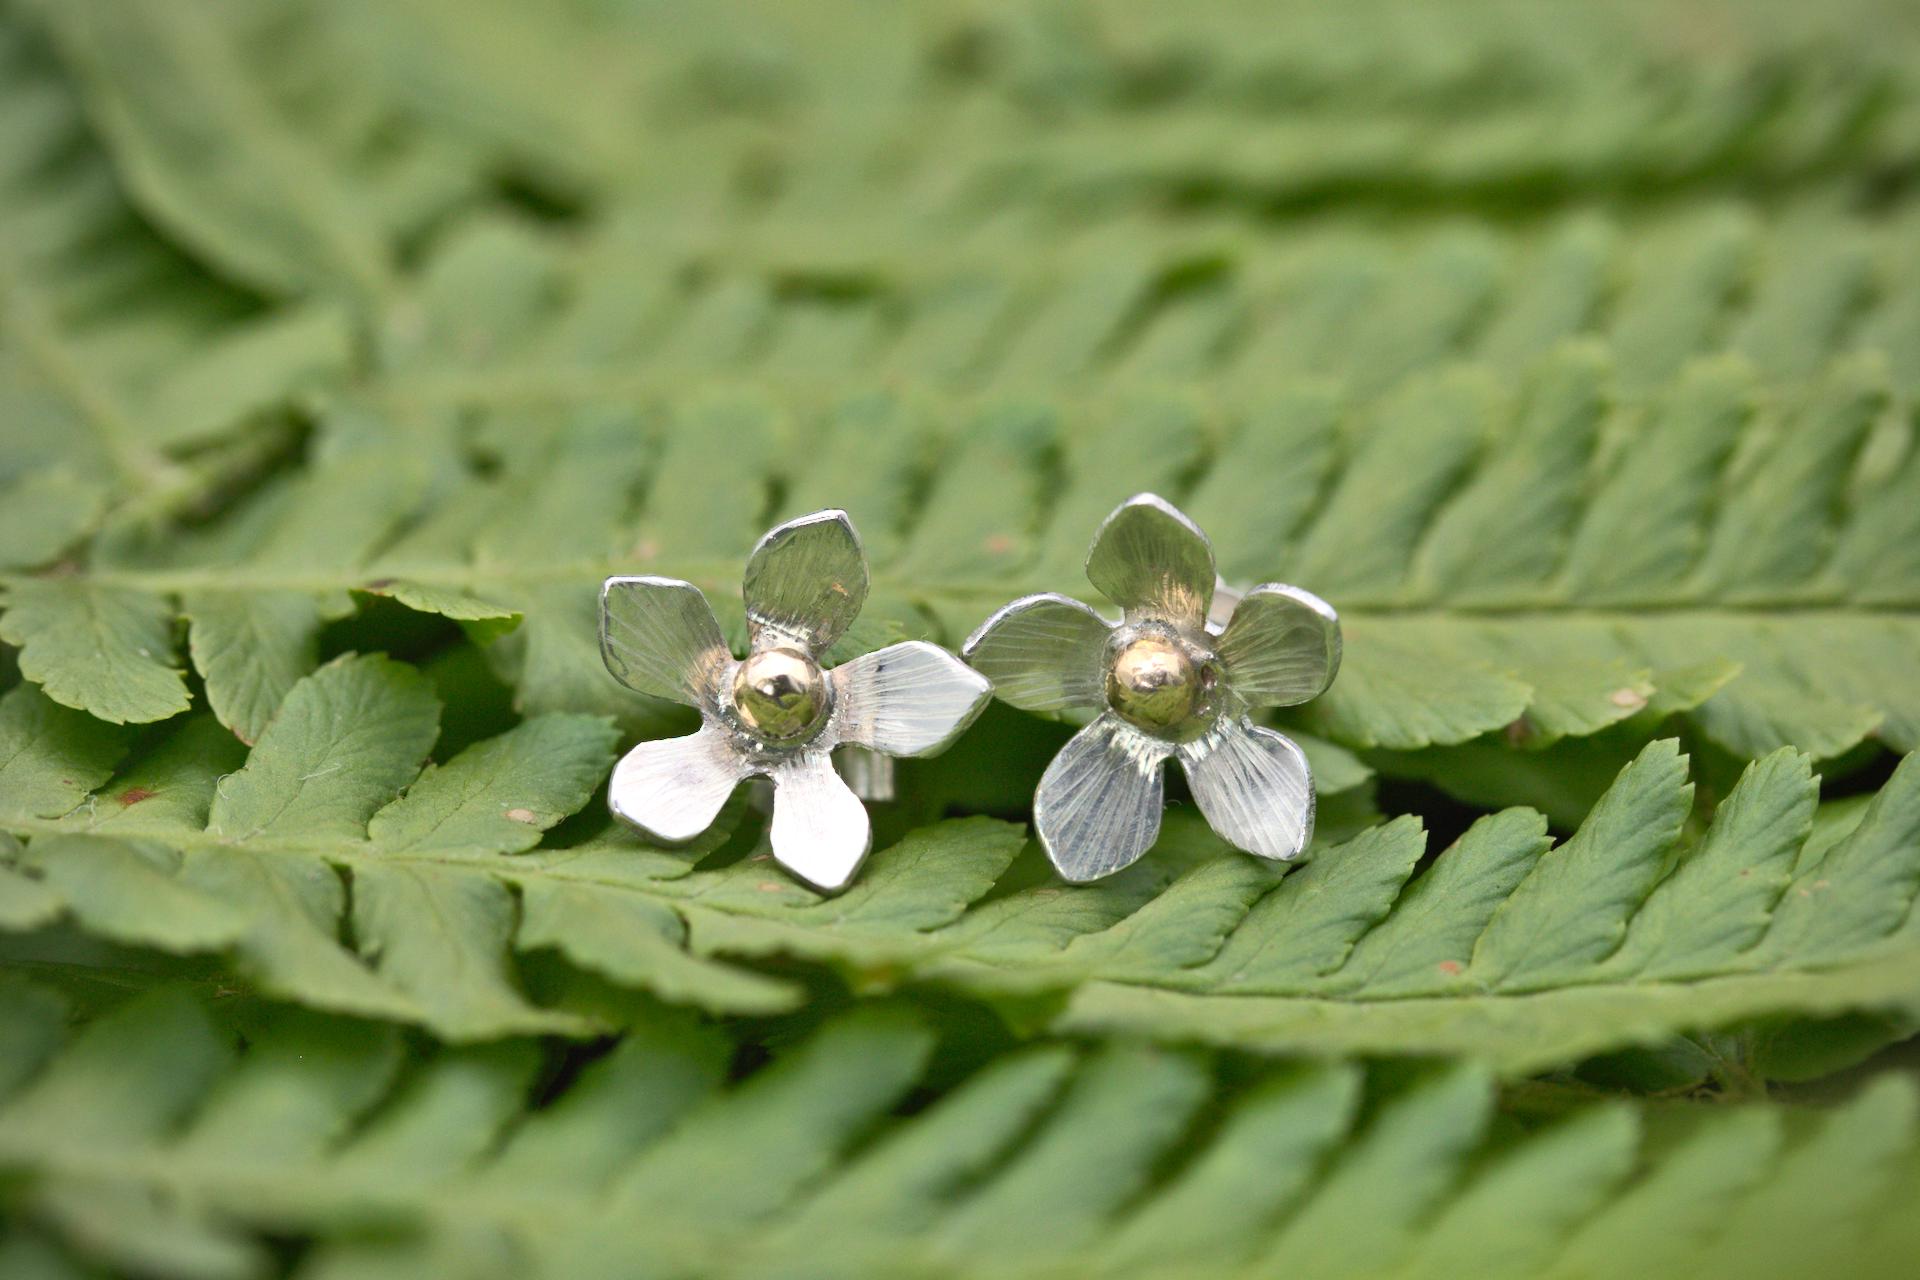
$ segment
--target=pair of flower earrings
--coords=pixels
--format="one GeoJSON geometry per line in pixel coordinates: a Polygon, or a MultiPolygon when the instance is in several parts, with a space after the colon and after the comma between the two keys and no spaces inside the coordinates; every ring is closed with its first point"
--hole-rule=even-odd
{"type": "Polygon", "coordinates": [[[833,766],[836,747],[909,758],[937,754],[960,736],[994,696],[1031,712],[1097,712],[1055,757],[1037,787],[1034,826],[1055,868],[1070,882],[1094,881],[1133,864],[1153,843],[1160,828],[1165,761],[1178,757],[1201,813],[1223,839],[1262,858],[1289,859],[1303,851],[1312,835],[1316,797],[1308,762],[1294,742],[1248,718],[1253,708],[1304,703],[1329,687],[1340,663],[1341,637],[1336,612],[1317,596],[1295,587],[1265,583],[1237,597],[1217,584],[1212,546],[1188,517],[1157,496],[1142,494],[1122,504],[1101,524],[1086,561],[1087,578],[1124,613],[1115,624],[1078,600],[1052,593],[1023,597],[996,611],[964,644],[964,661],[926,641],[899,642],[823,671],[820,659],[856,618],[868,592],[867,566],[859,537],[844,511],[826,510],[778,526],[762,539],[747,562],[743,590],[751,642],[747,658],[734,659],[704,594],[688,581],[652,576],[609,578],[601,597],[601,643],[608,669],[629,689],[696,707],[704,723],[692,736],[640,743],[613,770],[609,801],[614,814],[661,842],[685,842],[707,829],[741,780],[766,776],[775,790],[770,840],[774,857],[796,876],[824,892],[846,887],[869,851],[872,833],[864,803],[833,766]]]}

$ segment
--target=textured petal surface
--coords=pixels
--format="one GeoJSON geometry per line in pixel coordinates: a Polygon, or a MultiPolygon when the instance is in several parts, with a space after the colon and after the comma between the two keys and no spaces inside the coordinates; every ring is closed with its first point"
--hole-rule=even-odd
{"type": "Polygon", "coordinates": [[[1266,583],[1247,593],[1237,606],[1216,647],[1235,693],[1253,707],[1294,705],[1317,697],[1329,687],[1338,671],[1342,645],[1340,625],[1334,609],[1319,597],[1297,587],[1266,583]]]}
{"type": "Polygon", "coordinates": [[[943,750],[971,724],[992,697],[993,689],[987,678],[938,646],[919,640],[890,646],[855,659],[834,669],[839,740],[895,756],[923,756],[943,750]]]}
{"type": "Polygon", "coordinates": [[[1111,626],[1086,604],[1062,595],[1048,593],[1024,597],[1001,608],[978,627],[962,649],[967,661],[992,682],[994,695],[1016,707],[1038,712],[1098,707],[1104,704],[1102,661],[1111,626]]]}
{"type": "Polygon", "coordinates": [[[610,785],[608,802],[614,814],[656,839],[673,843],[694,838],[709,826],[747,770],[721,728],[710,724],[691,736],[640,743],[615,766],[610,785]]]}
{"type": "Polygon", "coordinates": [[[833,892],[845,887],[867,855],[871,841],[870,822],[864,805],[835,771],[826,752],[809,751],[776,768],[771,775],[775,787],[774,810],[770,835],[775,858],[798,878],[823,891],[833,892]]]}
{"type": "Polygon", "coordinates": [[[1143,494],[1128,500],[1108,516],[1095,538],[1087,560],[1087,576],[1096,588],[1130,614],[1150,613],[1199,627],[1206,616],[1216,579],[1213,551],[1206,537],[1186,516],[1158,496],[1143,494]]]}
{"type": "Polygon", "coordinates": [[[1294,743],[1274,731],[1239,720],[1225,720],[1203,740],[1181,747],[1179,754],[1197,805],[1217,834],[1239,848],[1266,858],[1288,859],[1300,854],[1312,837],[1316,800],[1307,758],[1294,743]]]}
{"type": "Polygon", "coordinates": [[[783,637],[799,637],[817,653],[831,645],[857,617],[868,593],[868,576],[862,543],[844,511],[826,510],[782,524],[764,536],[751,555],[745,571],[743,594],[758,645],[764,629],[771,628],[783,637]]]}
{"type": "Polygon", "coordinates": [[[1108,712],[1074,736],[1053,760],[1040,782],[1035,801],[1035,825],[1051,861],[1063,877],[1074,882],[1091,881],[1119,871],[1137,860],[1153,843],[1160,827],[1163,804],[1163,763],[1172,748],[1132,728],[1108,712]]]}
{"type": "Polygon", "coordinates": [[[656,577],[616,577],[607,579],[602,588],[600,622],[602,654],[607,667],[622,684],[641,693],[696,706],[729,656],[717,621],[701,590],[684,580],[656,577]]]}

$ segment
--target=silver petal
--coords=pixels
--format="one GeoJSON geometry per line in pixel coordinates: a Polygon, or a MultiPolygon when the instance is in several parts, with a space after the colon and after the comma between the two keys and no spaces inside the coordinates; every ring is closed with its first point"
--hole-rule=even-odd
{"type": "Polygon", "coordinates": [[[838,740],[895,756],[931,755],[947,747],[975,720],[994,692],[988,679],[936,645],[921,641],[907,641],[867,654],[834,668],[838,740]]]}
{"type": "Polygon", "coordinates": [[[994,694],[1011,705],[1032,711],[1056,711],[1103,706],[1104,648],[1112,627],[1086,604],[1063,595],[1048,593],[1023,597],[999,609],[977,628],[961,650],[968,661],[992,682],[994,694]]]}
{"type": "Polygon", "coordinates": [[[1321,598],[1300,588],[1279,584],[1263,584],[1248,592],[1239,603],[1215,647],[1235,693],[1252,706],[1282,706],[1302,703],[1323,694],[1337,674],[1342,652],[1341,628],[1335,610],[1321,598]]]}
{"type": "Polygon", "coordinates": [[[1034,809],[1036,829],[1052,863],[1066,880],[1090,882],[1121,870],[1138,859],[1157,839],[1163,807],[1162,764],[1172,748],[1130,727],[1112,713],[1105,713],[1067,742],[1048,767],[1037,790],[1034,809]]]}
{"type": "Polygon", "coordinates": [[[745,571],[743,593],[756,647],[768,643],[800,641],[818,655],[839,638],[858,615],[868,593],[868,574],[861,542],[844,510],[828,509],[781,524],[763,537],[752,553],[745,571]]]}
{"type": "Polygon", "coordinates": [[[1204,534],[1181,512],[1154,494],[1140,494],[1128,500],[1109,515],[1094,539],[1085,568],[1089,579],[1098,590],[1133,616],[1150,614],[1198,627],[1204,622],[1215,583],[1214,552],[1204,534]]]}
{"type": "Polygon", "coordinates": [[[831,893],[845,887],[866,857],[870,847],[871,828],[865,807],[833,769],[829,755],[823,751],[808,751],[774,767],[770,775],[775,787],[770,835],[775,858],[794,875],[818,889],[831,893]]]}
{"type": "Polygon", "coordinates": [[[749,773],[746,763],[733,749],[725,730],[711,723],[692,735],[640,743],[614,767],[609,791],[609,806],[615,815],[664,843],[690,840],[708,828],[738,783],[749,773]]]}
{"type": "Polygon", "coordinates": [[[600,635],[603,658],[608,669],[624,685],[639,692],[697,707],[730,657],[719,625],[701,590],[679,579],[644,576],[607,578],[601,592],[600,635]]]}
{"type": "Polygon", "coordinates": [[[1315,815],[1315,797],[1309,764],[1300,749],[1284,736],[1241,719],[1225,719],[1203,739],[1180,747],[1180,758],[1197,805],[1215,832],[1237,847],[1262,857],[1285,860],[1297,856],[1311,840],[1315,815]]]}

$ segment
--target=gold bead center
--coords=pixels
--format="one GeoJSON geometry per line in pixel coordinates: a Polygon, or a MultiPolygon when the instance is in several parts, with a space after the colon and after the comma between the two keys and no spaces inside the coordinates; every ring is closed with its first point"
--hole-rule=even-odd
{"type": "Polygon", "coordinates": [[[821,669],[807,654],[791,648],[776,648],[754,653],[737,667],[732,685],[733,704],[741,721],[754,732],[773,741],[787,741],[799,738],[818,726],[828,708],[826,681],[821,669]]]}
{"type": "Polygon", "coordinates": [[[1208,683],[1205,673],[1181,644],[1171,638],[1149,634],[1130,641],[1115,656],[1107,676],[1106,689],[1109,704],[1120,716],[1137,726],[1152,731],[1171,730],[1193,717],[1199,708],[1208,683]]]}

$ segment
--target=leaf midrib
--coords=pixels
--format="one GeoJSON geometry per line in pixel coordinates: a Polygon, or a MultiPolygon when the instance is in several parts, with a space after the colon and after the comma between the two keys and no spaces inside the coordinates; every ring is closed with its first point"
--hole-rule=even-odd
{"type": "MultiPolygon", "coordinates": [[[[1453,993],[1329,996],[1307,991],[1283,994],[1179,989],[1062,969],[1054,986],[1082,991],[1112,986],[1145,991],[1170,999],[1235,1002],[1245,1009],[1266,1002],[1297,1008],[1351,1009],[1358,1007],[1486,1008],[1488,1002],[1529,1002],[1577,992],[1611,991],[1653,994],[1676,991],[1698,992],[1735,981],[1817,977],[1835,971],[1882,974],[1894,958],[1912,975],[1894,985],[1920,999],[1920,945],[1898,934],[1866,942],[1860,950],[1830,961],[1745,967],[1685,980],[1636,980],[1630,975],[1602,975],[1592,982],[1576,978],[1547,989],[1462,991],[1453,993]]],[[[370,843],[315,844],[272,838],[235,842],[208,833],[149,826],[130,826],[102,834],[114,839],[150,838],[183,852],[199,848],[321,861],[336,865],[427,866],[490,876],[516,885],[545,880],[592,886],[745,919],[769,920],[804,929],[810,922],[775,909],[756,911],[737,900],[710,897],[720,886],[693,866],[682,876],[641,879],[570,873],[564,865],[516,865],[532,855],[505,855],[482,847],[437,852],[385,852],[370,843]]],[[[975,937],[943,939],[941,932],[962,922],[978,903],[970,903],[956,919],[933,929],[883,935],[886,942],[910,941],[915,963],[951,957],[1005,973],[1030,971],[1030,962],[1011,963],[972,953],[975,937]]],[[[75,834],[75,828],[53,819],[8,819],[0,827],[17,835],[75,834]]],[[[1777,1006],[1777,991],[1768,990],[1771,1001],[1766,1008],[1777,1006]]],[[[855,925],[855,932],[872,941],[872,934],[855,925]]]]}
{"type": "MultiPolygon", "coordinates": [[[[1107,993],[1125,990],[1131,999],[1143,994],[1163,1009],[1185,1006],[1205,1016],[1174,1024],[1172,1038],[1244,1049],[1262,1044],[1273,1050],[1326,1051],[1329,1029],[1414,1015],[1473,1028],[1478,1043],[1488,1030],[1461,1016],[1503,1006],[1574,1004],[1620,997],[1680,1001],[1698,1011],[1699,1025],[1721,1026],[1780,1010],[1782,983],[1801,987],[1795,1010],[1852,1010],[1881,1005],[1920,1008],[1920,940],[1898,934],[1866,943],[1860,950],[1844,957],[1796,966],[1733,970],[1689,980],[1570,982],[1546,989],[1358,998],[1309,994],[1213,993],[1102,979],[1082,983],[1073,991],[1062,1029],[1069,1034],[1144,1028],[1122,1021],[1117,1027],[1101,1019],[1097,1006],[1107,993]],[[1269,1031],[1239,1015],[1271,1009],[1313,1029],[1312,1034],[1269,1031]]],[[[1597,1050],[1550,1039],[1521,1051],[1508,1046],[1491,1055],[1517,1074],[1567,1062],[1597,1050]]],[[[1595,1017],[1595,1046],[1626,1044],[1618,1030],[1595,1017]]],[[[1381,1034],[1370,1052],[1391,1052],[1395,1034],[1381,1034]]],[[[1477,1050],[1464,1044],[1458,1051],[1473,1056],[1477,1050]]],[[[1433,1052],[1430,1036],[1421,1049],[1433,1052]]]]}

